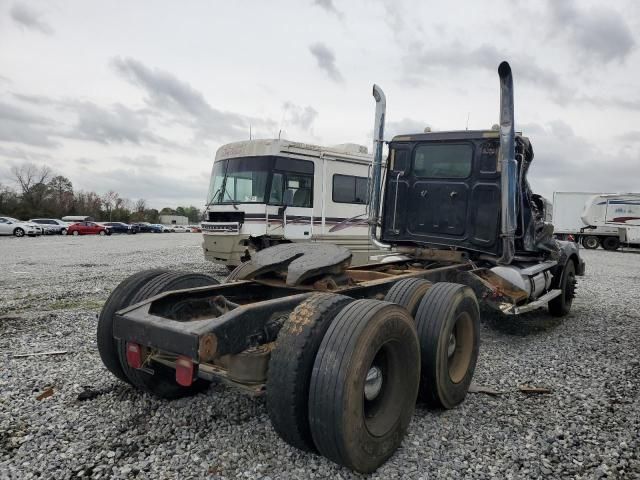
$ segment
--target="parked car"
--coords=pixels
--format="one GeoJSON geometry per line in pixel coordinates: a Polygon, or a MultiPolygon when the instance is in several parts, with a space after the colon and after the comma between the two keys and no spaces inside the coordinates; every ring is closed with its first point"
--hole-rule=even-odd
{"type": "Polygon", "coordinates": [[[102,224],[109,229],[112,233],[116,233],[135,234],[138,232],[138,228],[133,225],[129,225],[122,222],[103,222],[102,224]]]}
{"type": "Polygon", "coordinates": [[[68,227],[71,223],[56,219],[52,219],[41,218],[37,219],[32,219],[28,222],[37,224],[43,228],[43,234],[61,234],[66,235],[68,227]]]}
{"type": "Polygon", "coordinates": [[[43,231],[42,227],[34,223],[26,222],[10,217],[0,217],[0,235],[13,235],[17,237],[41,235],[43,231]]]}
{"type": "Polygon", "coordinates": [[[111,235],[110,228],[105,226],[94,222],[87,221],[83,221],[70,225],[67,230],[68,234],[76,235],[89,235],[93,234],[106,235],[111,235]]]}
{"type": "Polygon", "coordinates": [[[191,233],[201,233],[202,231],[201,227],[197,225],[192,225],[187,227],[193,232],[191,233]]]}
{"type": "Polygon", "coordinates": [[[172,228],[172,231],[178,233],[184,233],[189,232],[190,234],[190,229],[187,227],[183,225],[171,225],[170,228],[172,228]]]}
{"type": "Polygon", "coordinates": [[[159,233],[170,233],[174,231],[171,227],[173,226],[168,226],[160,224],[152,224],[153,227],[157,229],[158,229],[159,233]]]}
{"type": "Polygon", "coordinates": [[[75,223],[85,221],[95,221],[94,217],[82,215],[72,215],[70,216],[66,216],[62,217],[62,221],[68,222],[71,223],[75,223]]]}
{"type": "Polygon", "coordinates": [[[138,229],[138,232],[145,233],[162,233],[163,229],[158,225],[154,224],[150,224],[149,222],[138,222],[138,223],[131,224],[138,229]]]}

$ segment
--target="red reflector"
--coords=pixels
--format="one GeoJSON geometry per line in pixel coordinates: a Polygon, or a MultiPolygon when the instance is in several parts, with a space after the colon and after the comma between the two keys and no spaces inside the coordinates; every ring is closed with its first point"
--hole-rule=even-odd
{"type": "Polygon", "coordinates": [[[193,383],[194,373],[194,364],[192,360],[188,357],[180,356],[176,361],[176,382],[180,385],[187,387],[193,383]]]}
{"type": "Polygon", "coordinates": [[[128,365],[132,368],[137,369],[142,368],[142,355],[141,350],[142,350],[140,345],[135,343],[127,342],[126,347],[126,356],[128,365]]]}

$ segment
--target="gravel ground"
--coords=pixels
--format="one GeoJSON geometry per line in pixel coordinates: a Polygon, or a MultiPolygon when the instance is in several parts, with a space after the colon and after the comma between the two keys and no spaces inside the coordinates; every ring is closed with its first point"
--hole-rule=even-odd
{"type": "MultiPolygon", "coordinates": [[[[282,442],[270,426],[263,399],[254,399],[217,384],[201,395],[173,402],[161,401],[139,393],[113,378],[100,362],[95,343],[96,315],[111,290],[126,276],[144,268],[162,267],[210,272],[222,276],[227,272],[203,261],[198,233],[106,237],[0,238],[0,478],[259,478],[347,478],[360,477],[315,455],[301,453],[282,442]],[[17,353],[66,349],[69,353],[57,356],[13,358],[17,353]],[[81,402],[77,396],[87,388],[95,392],[95,398],[81,402]],[[53,391],[52,396],[38,401],[40,393],[53,391]]],[[[570,317],[553,321],[543,312],[516,319],[488,317],[483,321],[481,353],[474,382],[499,394],[471,393],[460,407],[446,412],[417,408],[408,434],[400,450],[370,478],[561,478],[640,478],[640,301],[640,254],[583,250],[588,275],[579,279],[579,292],[570,317]],[[551,388],[550,394],[525,395],[517,389],[522,384],[551,388]]]]}

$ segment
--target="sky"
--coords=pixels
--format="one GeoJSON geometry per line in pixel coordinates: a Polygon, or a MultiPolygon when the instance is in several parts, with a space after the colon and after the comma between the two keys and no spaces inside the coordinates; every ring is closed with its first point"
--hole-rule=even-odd
{"type": "Polygon", "coordinates": [[[529,179],[533,190],[551,198],[554,191],[640,192],[640,2],[629,0],[594,1],[584,0],[506,0],[445,2],[426,0],[172,1],[0,0],[0,185],[13,185],[11,169],[28,162],[46,166],[72,180],[75,190],[116,191],[133,201],[143,197],[151,207],[186,205],[203,206],[215,150],[225,143],[253,138],[282,138],[325,145],[352,142],[371,146],[374,107],[371,86],[377,82],[387,94],[387,139],[398,133],[417,133],[429,126],[434,130],[485,129],[498,122],[499,97],[497,67],[501,60],[510,61],[514,75],[516,127],[531,139],[535,153],[529,179]]]}

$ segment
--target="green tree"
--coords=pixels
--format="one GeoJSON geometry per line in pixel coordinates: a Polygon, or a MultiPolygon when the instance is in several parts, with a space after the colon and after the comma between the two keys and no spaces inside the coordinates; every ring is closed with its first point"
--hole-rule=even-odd
{"type": "Polygon", "coordinates": [[[0,185],[0,211],[2,214],[14,216],[17,215],[17,210],[19,206],[20,202],[18,195],[15,190],[5,185],[0,185]]]}
{"type": "Polygon", "coordinates": [[[157,209],[146,209],[144,212],[144,220],[150,223],[159,223],[159,213],[157,209]]]}
{"type": "Polygon", "coordinates": [[[51,199],[51,209],[55,217],[62,217],[69,213],[73,207],[74,197],[72,182],[66,177],[59,175],[57,175],[48,182],[48,187],[51,199]]]}

